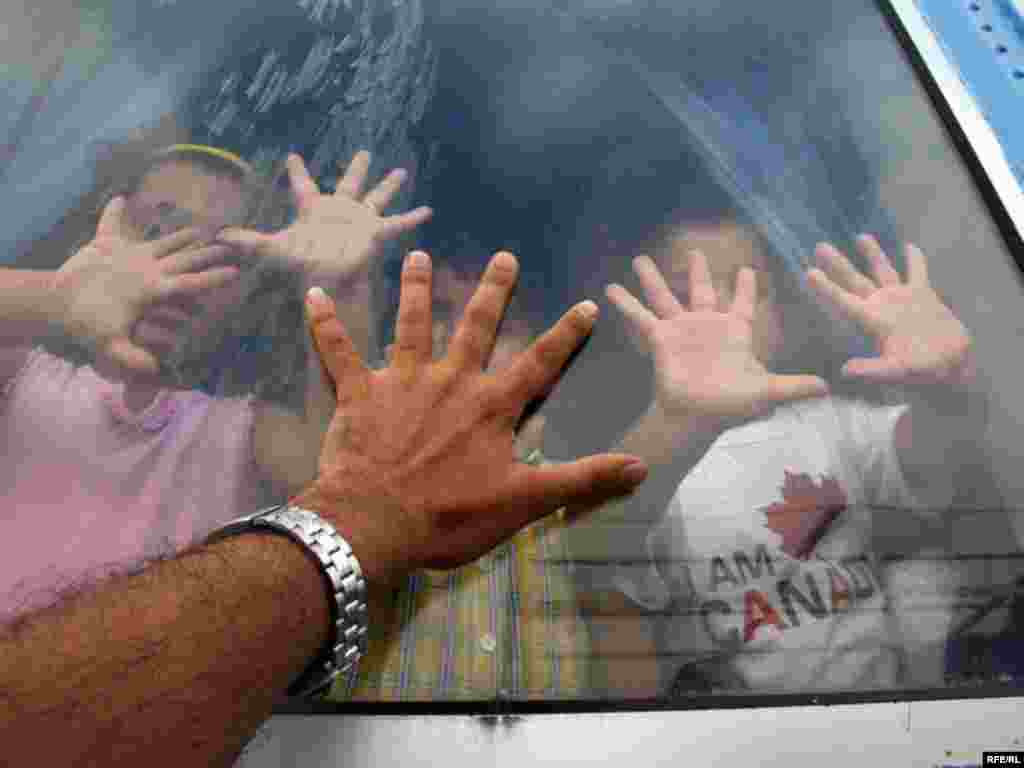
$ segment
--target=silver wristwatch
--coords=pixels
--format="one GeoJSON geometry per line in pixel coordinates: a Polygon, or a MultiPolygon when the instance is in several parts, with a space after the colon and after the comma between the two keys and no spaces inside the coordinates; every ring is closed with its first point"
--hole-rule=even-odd
{"type": "Polygon", "coordinates": [[[368,630],[367,591],[361,568],[349,545],[330,524],[314,513],[294,506],[278,505],[230,522],[214,530],[204,541],[210,543],[234,534],[263,529],[268,532],[279,532],[302,544],[317,560],[328,582],[332,632],[324,649],[300,677],[289,686],[286,693],[291,697],[315,696],[327,690],[337,676],[352,669],[366,652],[368,630]]]}

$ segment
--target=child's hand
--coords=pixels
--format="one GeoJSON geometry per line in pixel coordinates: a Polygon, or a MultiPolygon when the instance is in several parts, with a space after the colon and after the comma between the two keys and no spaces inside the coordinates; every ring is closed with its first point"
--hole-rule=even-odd
{"type": "Polygon", "coordinates": [[[415,229],[432,215],[432,210],[424,206],[402,214],[387,216],[381,215],[405,182],[406,172],[400,169],[393,170],[369,192],[363,193],[370,162],[370,153],[361,150],[354,157],[333,194],[322,194],[299,155],[289,155],[287,165],[294,203],[298,213],[296,221],[288,228],[272,234],[234,228],[222,230],[217,241],[238,246],[258,257],[265,258],[301,269],[309,275],[351,282],[363,278],[371,260],[376,257],[387,242],[415,229]]]}
{"type": "Polygon", "coordinates": [[[196,296],[234,281],[239,276],[239,267],[223,265],[232,250],[224,245],[195,247],[201,236],[198,229],[187,229],[151,242],[140,242],[130,236],[125,217],[125,200],[119,197],[111,201],[102,214],[95,238],[70,258],[54,275],[53,285],[62,309],[60,324],[70,336],[84,343],[95,352],[97,366],[117,374],[135,372],[158,373],[159,362],[152,346],[135,334],[136,324],[146,316],[170,326],[170,333],[188,323],[197,307],[196,296]]]}
{"type": "Polygon", "coordinates": [[[673,294],[653,261],[646,256],[634,260],[634,267],[652,309],[647,308],[623,287],[613,284],[606,289],[607,296],[622,312],[653,356],[656,372],[656,398],[663,411],[681,424],[707,422],[720,428],[761,415],[775,405],[788,401],[827,394],[827,384],[816,376],[788,376],[771,374],[755,356],[753,345],[753,322],[756,300],[755,272],[747,267],[738,272],[734,298],[728,311],[719,311],[717,297],[703,253],[691,252],[689,266],[690,308],[684,307],[673,294]]]}
{"type": "Polygon", "coordinates": [[[857,239],[857,248],[871,266],[873,280],[859,272],[837,249],[828,244],[819,244],[815,253],[820,269],[809,269],[808,282],[826,302],[852,318],[876,340],[880,354],[878,358],[853,358],[844,365],[843,374],[880,383],[905,386],[912,391],[930,392],[938,388],[956,387],[969,383],[973,376],[972,341],[968,331],[939,297],[929,283],[925,255],[911,243],[906,246],[907,277],[903,281],[874,237],[865,235],[857,239]]]}

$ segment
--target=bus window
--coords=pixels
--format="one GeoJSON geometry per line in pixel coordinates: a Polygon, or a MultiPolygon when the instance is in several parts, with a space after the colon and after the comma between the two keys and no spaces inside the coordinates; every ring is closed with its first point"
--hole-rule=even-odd
{"type": "Polygon", "coordinates": [[[422,573],[370,604],[370,653],[325,696],[340,711],[387,706],[674,705],[698,696],[852,695],[1020,686],[1024,676],[1019,450],[1024,405],[1014,385],[1022,338],[1019,234],[950,137],[887,21],[874,2],[649,2],[459,0],[453,3],[91,0],[71,8],[14,3],[1,12],[12,44],[0,53],[11,105],[1,126],[0,186],[6,225],[0,236],[0,436],[4,450],[3,622],[49,603],[71,590],[186,547],[220,524],[297,493],[315,475],[325,393],[302,325],[301,296],[314,279],[338,299],[342,318],[365,358],[387,365],[402,254],[417,246],[435,259],[434,351],[441,355],[490,254],[514,251],[522,271],[489,367],[500,371],[571,304],[588,297],[602,308],[597,327],[555,389],[523,418],[516,447],[522,462],[557,462],[619,447],[644,456],[653,471],[634,496],[599,509],[563,509],[462,569],[422,573]],[[289,234],[303,222],[296,184],[308,176],[357,222],[334,250],[301,249],[289,234]],[[360,222],[402,214],[406,223],[382,239],[360,222]],[[155,273],[171,288],[157,301],[140,288],[155,273]]]}

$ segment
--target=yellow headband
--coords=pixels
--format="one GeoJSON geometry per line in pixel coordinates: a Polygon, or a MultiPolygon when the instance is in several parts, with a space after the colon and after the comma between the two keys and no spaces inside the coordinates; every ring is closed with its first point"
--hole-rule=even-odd
{"type": "Polygon", "coordinates": [[[237,155],[229,151],[212,146],[197,144],[182,143],[169,146],[157,152],[155,156],[159,158],[174,154],[184,154],[195,153],[215,157],[228,162],[247,175],[253,173],[252,167],[237,155]]]}

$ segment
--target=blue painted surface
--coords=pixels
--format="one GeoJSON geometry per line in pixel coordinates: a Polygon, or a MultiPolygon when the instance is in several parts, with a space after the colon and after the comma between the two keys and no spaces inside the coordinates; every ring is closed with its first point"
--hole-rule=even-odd
{"type": "Polygon", "coordinates": [[[1024,19],[1021,12],[1021,4],[1008,0],[918,0],[918,5],[946,53],[960,72],[962,79],[996,134],[1019,182],[1024,186],[1024,132],[1020,129],[1024,118],[1024,19]]]}

